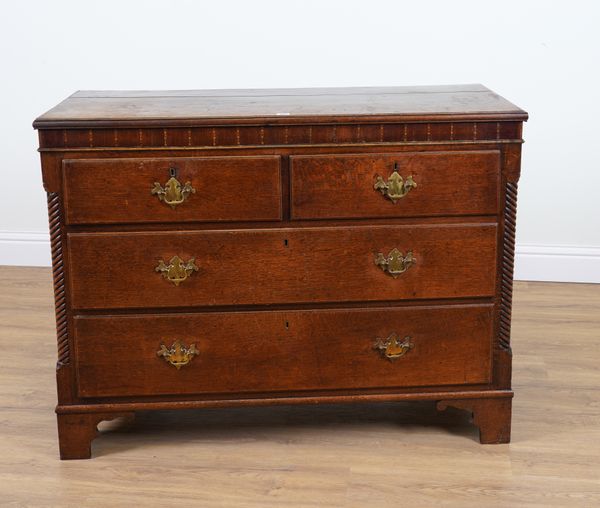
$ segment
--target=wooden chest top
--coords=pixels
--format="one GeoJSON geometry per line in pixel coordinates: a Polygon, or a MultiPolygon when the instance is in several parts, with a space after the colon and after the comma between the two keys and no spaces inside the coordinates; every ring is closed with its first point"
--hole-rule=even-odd
{"type": "Polygon", "coordinates": [[[256,123],[303,122],[309,117],[324,122],[339,122],[355,120],[367,117],[371,120],[415,120],[485,119],[526,120],[527,113],[482,85],[467,85],[400,87],[279,89],[160,91],[78,91],[36,120],[33,126],[37,128],[145,125],[176,126],[228,123],[256,123]]]}

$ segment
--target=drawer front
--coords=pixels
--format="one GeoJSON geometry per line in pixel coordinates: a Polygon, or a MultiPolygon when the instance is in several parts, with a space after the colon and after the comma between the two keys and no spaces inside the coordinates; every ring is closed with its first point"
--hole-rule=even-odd
{"type": "Polygon", "coordinates": [[[490,382],[493,307],[489,305],[328,310],[151,315],[145,316],[77,317],[75,323],[79,396],[83,397],[136,396],[167,394],[272,392],[283,391],[477,384],[490,382]]]}
{"type": "Polygon", "coordinates": [[[63,173],[65,204],[65,221],[71,224],[176,222],[199,221],[265,221],[281,219],[281,189],[280,158],[276,156],[262,157],[214,157],[126,159],[70,160],[63,161],[63,173]]]}
{"type": "Polygon", "coordinates": [[[70,266],[71,304],[74,308],[125,308],[271,304],[310,302],[378,301],[412,299],[493,296],[495,284],[497,225],[479,223],[464,225],[363,226],[344,228],[322,228],[116,233],[72,233],[68,235],[68,257],[70,266]]]}
{"type": "Polygon", "coordinates": [[[498,151],[461,151],[457,152],[419,152],[390,154],[297,156],[290,157],[291,165],[292,219],[356,218],[367,217],[391,217],[496,214],[498,210],[499,196],[500,156],[498,151]]]}

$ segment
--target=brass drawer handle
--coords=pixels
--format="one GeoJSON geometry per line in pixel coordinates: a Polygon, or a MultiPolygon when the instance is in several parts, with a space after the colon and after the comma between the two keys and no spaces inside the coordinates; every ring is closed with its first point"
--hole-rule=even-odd
{"type": "Polygon", "coordinates": [[[199,352],[196,348],[195,344],[191,344],[189,347],[185,347],[178,339],[168,348],[162,343],[158,352],[157,350],[157,355],[163,357],[165,361],[176,367],[177,371],[183,366],[188,364],[192,360],[194,356],[199,354],[199,352]]]}
{"type": "Polygon", "coordinates": [[[154,182],[154,186],[151,190],[151,194],[157,196],[159,200],[165,203],[174,209],[178,205],[183,203],[189,195],[196,192],[195,190],[189,181],[183,185],[176,179],[176,169],[172,167],[169,171],[170,177],[163,188],[159,182],[154,182]]]}
{"type": "Polygon", "coordinates": [[[400,199],[406,196],[410,191],[412,189],[417,187],[417,183],[413,179],[412,175],[410,175],[405,179],[397,172],[397,162],[394,165],[394,170],[386,182],[380,175],[376,175],[376,181],[374,185],[374,189],[380,192],[385,197],[395,203],[400,199]]]}
{"type": "Polygon", "coordinates": [[[383,271],[396,278],[407,270],[416,263],[416,259],[413,255],[412,251],[407,252],[406,256],[395,247],[386,257],[382,253],[378,253],[375,258],[375,264],[380,267],[383,271]]]}
{"type": "Polygon", "coordinates": [[[168,266],[163,260],[159,260],[159,264],[155,267],[155,271],[161,273],[163,277],[171,282],[176,286],[187,279],[193,272],[199,270],[195,263],[195,258],[191,258],[186,264],[180,257],[176,255],[170,260],[168,266]]]}
{"type": "Polygon", "coordinates": [[[382,356],[393,362],[399,358],[407,354],[410,350],[414,348],[414,345],[410,336],[406,336],[401,340],[397,333],[393,333],[386,338],[377,338],[372,349],[379,350],[382,356]]]}

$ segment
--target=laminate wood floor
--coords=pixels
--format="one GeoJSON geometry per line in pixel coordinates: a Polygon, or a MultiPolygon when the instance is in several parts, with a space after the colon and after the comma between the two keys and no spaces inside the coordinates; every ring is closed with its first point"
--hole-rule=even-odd
{"type": "Polygon", "coordinates": [[[403,403],[353,406],[271,407],[140,414],[134,423],[118,421],[101,424],[102,435],[94,442],[92,461],[59,461],[54,413],[55,397],[54,363],[56,354],[50,269],[0,267],[0,506],[116,507],[120,506],[201,507],[404,507],[435,506],[484,507],[538,506],[543,507],[600,507],[600,285],[516,283],[513,317],[514,388],[512,444],[480,446],[467,414],[453,409],[437,414],[432,403],[403,403]]]}

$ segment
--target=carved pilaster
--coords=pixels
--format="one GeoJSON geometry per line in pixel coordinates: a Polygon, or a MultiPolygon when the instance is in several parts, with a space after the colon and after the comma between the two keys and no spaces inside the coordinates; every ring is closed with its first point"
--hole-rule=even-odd
{"type": "Polygon", "coordinates": [[[61,205],[59,193],[47,193],[48,205],[49,227],[51,246],[53,276],[56,320],[58,354],[57,369],[69,364],[70,358],[68,335],[66,303],[63,256],[62,247],[62,239],[60,219],[61,219],[61,205]]]}

